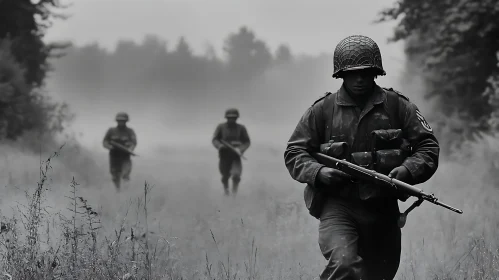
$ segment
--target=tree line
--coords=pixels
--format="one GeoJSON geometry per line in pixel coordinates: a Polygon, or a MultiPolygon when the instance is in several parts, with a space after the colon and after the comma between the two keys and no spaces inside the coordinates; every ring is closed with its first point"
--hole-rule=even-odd
{"type": "Polygon", "coordinates": [[[170,46],[166,41],[155,35],[146,35],[140,44],[130,40],[120,40],[113,51],[107,51],[97,43],[71,47],[66,50],[67,54],[65,58],[53,62],[58,71],[56,74],[59,82],[78,83],[100,87],[106,84],[125,83],[139,83],[159,87],[165,87],[179,91],[191,90],[226,84],[240,85],[257,78],[273,67],[292,64],[294,59],[290,49],[287,45],[280,45],[274,52],[247,27],[243,26],[227,37],[222,55],[218,54],[212,46],[208,47],[203,55],[195,55],[186,38],[180,37],[174,45],[170,46]]]}
{"type": "Polygon", "coordinates": [[[55,71],[53,78],[59,90],[68,96],[75,95],[78,100],[94,100],[99,97],[102,102],[110,104],[117,100],[123,104],[149,100],[153,103],[163,103],[169,107],[164,110],[165,115],[174,116],[182,115],[192,122],[196,117],[202,122],[204,113],[198,110],[201,107],[215,108],[221,102],[231,103],[260,120],[271,119],[275,121],[279,119],[284,120],[290,116],[289,112],[275,115],[275,105],[293,102],[293,96],[311,94],[319,98],[324,92],[322,86],[331,80],[332,56],[328,54],[312,56],[294,55],[288,45],[282,44],[273,50],[248,27],[241,26],[226,37],[222,52],[218,53],[213,47],[208,47],[202,55],[194,53],[187,39],[182,37],[172,44],[155,35],[146,35],[140,43],[123,39],[117,42],[113,50],[108,51],[97,43],[68,47],[64,58],[53,60],[55,71]],[[250,112],[259,111],[258,116],[250,112]]]}

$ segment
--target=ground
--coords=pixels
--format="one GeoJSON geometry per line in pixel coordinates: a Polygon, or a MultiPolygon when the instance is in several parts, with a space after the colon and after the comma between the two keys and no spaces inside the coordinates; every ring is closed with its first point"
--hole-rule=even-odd
{"type": "MultiPolygon", "coordinates": [[[[92,167],[81,165],[78,171],[63,161],[72,159],[64,149],[51,162],[52,169],[48,169],[44,205],[49,206],[46,217],[51,221],[60,210],[70,217],[71,180],[86,182],[76,187],[77,195],[83,197],[98,214],[102,227],[96,231],[100,251],[106,251],[99,259],[108,261],[113,238],[127,248],[132,232],[136,238],[149,231],[150,246],[169,250],[151,252],[157,262],[153,269],[154,279],[180,279],[180,274],[189,279],[278,279],[316,279],[325,262],[320,253],[317,241],[318,221],[308,214],[303,202],[303,185],[292,180],[284,166],[283,147],[272,147],[255,144],[247,153],[238,197],[224,197],[217,167],[217,153],[212,147],[187,148],[170,146],[151,150],[133,158],[132,180],[123,192],[116,194],[108,175],[106,152],[94,151],[92,167]],[[145,185],[149,186],[147,194],[147,205],[144,205],[145,185]],[[168,274],[170,278],[159,278],[160,274],[168,274]],[[118,239],[121,228],[123,237],[118,239]]],[[[480,277],[465,279],[492,279],[484,276],[496,277],[488,269],[497,266],[494,233],[497,229],[497,191],[491,184],[487,164],[481,156],[474,156],[465,164],[458,160],[442,161],[436,175],[428,182],[418,186],[429,192],[433,192],[444,202],[463,210],[465,214],[460,215],[426,202],[411,213],[403,230],[402,262],[396,279],[459,279],[475,271],[484,270],[480,277]]],[[[5,180],[1,198],[2,215],[7,219],[13,215],[20,217],[16,204],[27,204],[23,191],[28,190],[32,193],[39,179],[40,156],[7,147],[1,149],[5,159],[0,169],[5,180]]],[[[122,269],[115,274],[133,274],[130,258],[135,255],[135,245],[120,252],[122,269]]],[[[62,239],[62,221],[57,226],[54,221],[49,234],[53,240],[62,239]]],[[[408,202],[400,204],[403,211],[415,199],[411,198],[408,202]]],[[[15,270],[4,261],[4,272],[15,270]]],[[[47,232],[40,230],[41,239],[46,239],[47,232]]]]}

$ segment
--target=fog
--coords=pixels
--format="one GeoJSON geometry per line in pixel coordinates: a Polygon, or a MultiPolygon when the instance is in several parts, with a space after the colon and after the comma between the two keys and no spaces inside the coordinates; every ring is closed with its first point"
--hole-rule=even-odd
{"type": "MultiPolygon", "coordinates": [[[[178,237],[179,260],[194,273],[203,266],[205,250],[212,258],[225,259],[226,253],[242,264],[245,260],[247,245],[255,238],[260,251],[262,279],[299,278],[313,279],[319,272],[324,262],[317,245],[317,221],[308,215],[303,203],[303,186],[291,179],[284,165],[283,154],[286,143],[300,117],[311,104],[326,92],[337,90],[342,82],[331,77],[333,70],[332,52],[339,41],[348,35],[361,34],[373,38],[379,45],[387,75],[375,80],[381,86],[395,88],[410,98],[430,120],[433,106],[422,98],[424,87],[414,66],[406,62],[402,43],[387,43],[395,24],[371,24],[378,12],[395,1],[266,1],[136,0],[88,0],[76,2],[64,12],[72,17],[55,23],[47,33],[46,41],[68,40],[74,43],[65,56],[52,61],[54,69],[46,82],[48,95],[68,103],[77,117],[66,132],[75,134],[76,140],[86,148],[85,153],[73,154],[71,150],[62,151],[67,161],[57,162],[54,168],[56,191],[47,201],[64,210],[64,194],[68,192],[66,186],[74,175],[82,184],[81,194],[98,209],[107,231],[112,233],[123,215],[128,199],[141,196],[145,180],[155,185],[150,214],[152,228],[166,224],[168,235],[178,237]],[[217,167],[218,158],[210,140],[217,124],[224,121],[224,111],[230,107],[237,107],[242,115],[238,121],[247,127],[252,144],[246,154],[239,200],[224,200],[217,167]],[[133,162],[132,181],[124,192],[116,196],[109,177],[107,151],[101,146],[106,129],[115,125],[114,118],[119,110],[130,114],[129,126],[137,133],[138,144],[133,162]],[[232,55],[224,49],[230,36],[246,44],[233,44],[232,55]],[[221,256],[213,244],[210,230],[214,231],[223,248],[221,256]],[[254,59],[245,60],[248,49],[257,53],[254,59]]],[[[459,220],[451,213],[424,203],[410,218],[404,231],[403,261],[399,275],[422,275],[438,261],[455,261],[457,254],[447,255],[444,251],[467,246],[453,243],[466,238],[466,231],[459,230],[450,238],[436,234],[452,222],[455,229],[472,228],[478,222],[471,218],[459,220]],[[432,243],[431,254],[418,249],[425,240],[432,243]]],[[[487,188],[479,179],[487,171],[477,166],[479,174],[459,164],[443,163],[442,172],[423,186],[444,195],[444,202],[478,212],[465,198],[474,195],[483,200],[479,194],[458,194],[465,186],[456,184],[467,180],[478,187],[487,188]],[[446,180],[451,173],[454,181],[446,180]]],[[[26,184],[36,179],[39,157],[13,154],[10,159],[18,161],[3,168],[26,184]],[[29,164],[31,171],[20,171],[18,166],[29,164]]]]}
{"type": "MultiPolygon", "coordinates": [[[[81,134],[80,140],[85,146],[100,149],[103,135],[108,127],[113,125],[114,113],[127,110],[131,118],[130,124],[137,132],[139,142],[137,153],[143,153],[157,145],[182,144],[208,147],[215,125],[223,121],[224,109],[237,106],[241,112],[240,122],[247,126],[254,143],[270,144],[282,148],[302,113],[318,98],[328,91],[336,91],[342,81],[332,78],[332,52],[339,41],[350,34],[366,34],[378,42],[384,58],[383,62],[388,75],[378,79],[379,85],[399,89],[410,97],[419,99],[419,93],[401,84],[405,69],[402,43],[386,43],[394,28],[389,24],[372,25],[377,13],[393,1],[372,1],[367,4],[356,0],[345,3],[330,1],[318,1],[311,4],[299,1],[219,1],[215,3],[203,1],[118,1],[86,1],[76,3],[64,12],[72,15],[68,20],[54,24],[47,34],[47,40],[70,40],[80,49],[95,43],[106,54],[118,52],[117,46],[120,41],[140,45],[149,36],[162,41],[168,50],[173,50],[182,35],[196,56],[206,56],[207,46],[211,45],[217,59],[228,60],[222,47],[228,35],[246,25],[274,54],[280,43],[288,46],[297,62],[290,66],[276,67],[264,72],[254,82],[238,81],[216,83],[216,78],[212,78],[209,86],[205,87],[203,78],[198,77],[214,71],[209,68],[200,74],[193,73],[196,67],[189,68],[178,78],[187,82],[173,88],[167,84],[152,83],[150,79],[133,79],[135,73],[114,79],[116,73],[133,72],[137,66],[160,75],[152,63],[143,62],[142,57],[148,53],[145,45],[134,57],[116,55],[114,66],[84,69],[70,77],[68,73],[95,58],[86,52],[71,61],[71,54],[55,62],[55,71],[47,82],[50,94],[69,103],[73,112],[78,115],[71,129],[81,134]],[[107,82],[95,85],[103,79],[107,82]],[[119,64],[127,60],[131,62],[119,64]]],[[[177,62],[177,67],[188,63],[177,62]]]]}

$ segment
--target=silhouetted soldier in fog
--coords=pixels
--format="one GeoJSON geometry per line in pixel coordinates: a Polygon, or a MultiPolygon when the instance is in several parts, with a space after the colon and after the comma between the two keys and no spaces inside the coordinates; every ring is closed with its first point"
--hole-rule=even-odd
{"type": "Polygon", "coordinates": [[[398,199],[405,201],[408,197],[403,194],[361,181],[354,180],[347,174],[319,163],[310,153],[319,152],[368,168],[410,184],[423,183],[432,177],[438,168],[439,144],[430,127],[417,107],[406,97],[392,89],[381,88],[374,81],[377,76],[386,74],[382,66],[381,53],[376,43],[368,37],[355,35],[346,38],[339,42],[334,51],[334,78],[343,78],[343,84],[336,93],[328,93],[307,109],[289,139],[284,156],[286,166],[292,178],[299,182],[307,184],[304,194],[307,207],[312,215],[320,220],[319,229],[319,247],[328,262],[320,276],[321,280],[331,279],[340,280],[389,280],[394,278],[399,266],[401,250],[401,231],[398,225],[399,214],[398,199]],[[343,151],[337,147],[347,147],[343,151]]]}
{"type": "Polygon", "coordinates": [[[137,140],[136,135],[133,129],[129,128],[126,124],[129,120],[128,113],[121,112],[116,115],[117,126],[109,128],[103,140],[103,146],[111,151],[109,152],[110,168],[110,172],[112,176],[112,180],[118,191],[120,188],[122,178],[125,182],[129,180],[132,167],[131,154],[124,149],[120,148],[119,145],[123,146],[130,151],[134,150],[137,144],[137,140]]]}
{"type": "Polygon", "coordinates": [[[225,111],[225,117],[228,121],[218,125],[214,133],[212,140],[213,145],[219,152],[219,170],[222,176],[221,182],[222,181],[224,189],[226,195],[229,195],[229,179],[232,177],[233,188],[232,189],[234,196],[237,192],[239,183],[241,179],[242,171],[242,165],[241,158],[244,153],[250,146],[250,140],[245,126],[236,122],[239,117],[238,109],[232,108],[225,111]]]}

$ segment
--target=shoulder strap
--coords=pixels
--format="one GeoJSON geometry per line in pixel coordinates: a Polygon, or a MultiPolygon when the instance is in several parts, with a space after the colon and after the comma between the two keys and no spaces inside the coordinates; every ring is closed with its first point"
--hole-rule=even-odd
{"type": "Polygon", "coordinates": [[[131,138],[133,130],[129,127],[127,127],[127,134],[129,138],[131,138]]]}
{"type": "Polygon", "coordinates": [[[238,139],[242,139],[241,138],[243,127],[243,125],[239,124],[238,125],[238,129],[237,136],[238,134],[238,139]]]}
{"type": "Polygon", "coordinates": [[[331,138],[332,128],[332,117],[333,119],[335,105],[334,98],[337,95],[330,92],[328,92],[325,97],[322,108],[325,134],[324,135],[324,142],[328,142],[331,138]]]}
{"type": "Polygon", "coordinates": [[[399,116],[399,94],[396,92],[391,88],[389,89],[383,88],[385,91],[387,95],[387,101],[388,113],[390,117],[390,121],[392,126],[392,128],[400,128],[401,124],[401,122],[399,116]]]}

